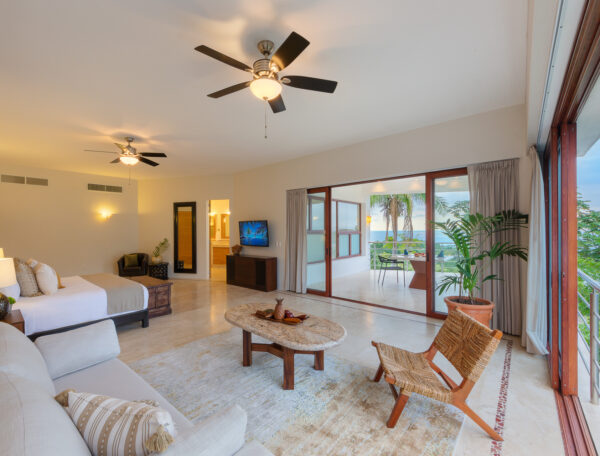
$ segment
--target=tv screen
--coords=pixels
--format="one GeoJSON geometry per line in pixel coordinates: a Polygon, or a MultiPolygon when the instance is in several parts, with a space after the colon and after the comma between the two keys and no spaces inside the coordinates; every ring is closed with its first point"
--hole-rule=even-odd
{"type": "Polygon", "coordinates": [[[261,221],[239,221],[240,241],[241,245],[248,246],[256,246],[267,247],[269,246],[268,227],[266,219],[261,221]]]}

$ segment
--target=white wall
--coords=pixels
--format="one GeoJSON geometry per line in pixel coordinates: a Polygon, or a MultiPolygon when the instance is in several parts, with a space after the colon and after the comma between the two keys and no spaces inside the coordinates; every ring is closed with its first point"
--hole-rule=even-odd
{"type": "MultiPolygon", "coordinates": [[[[232,226],[235,227],[238,220],[267,219],[269,224],[271,244],[269,248],[247,247],[243,250],[247,254],[273,255],[278,257],[278,284],[282,286],[284,269],[285,213],[286,189],[314,187],[460,167],[475,163],[518,157],[522,157],[520,169],[520,194],[521,210],[528,212],[530,172],[530,164],[526,157],[526,115],[524,105],[519,105],[365,142],[251,170],[234,175],[233,194],[232,226]]],[[[231,232],[232,244],[237,243],[239,234],[235,228],[231,232]]]]}
{"type": "Polygon", "coordinates": [[[116,271],[116,260],[124,253],[137,252],[138,246],[137,182],[124,179],[51,170],[2,165],[0,169],[1,174],[46,178],[50,181],[48,186],[0,183],[0,206],[2,210],[2,222],[0,226],[0,245],[8,257],[35,258],[54,267],[60,275],[67,276],[79,274],[116,271]],[[88,183],[122,186],[124,193],[112,193],[87,190],[88,183]],[[100,216],[100,211],[108,211],[113,214],[107,219],[100,216]]]}
{"type": "MultiPolygon", "coordinates": [[[[151,252],[154,246],[165,237],[169,240],[169,246],[162,255],[165,260],[169,262],[169,276],[180,278],[208,279],[209,275],[208,201],[218,199],[231,199],[233,195],[233,186],[231,176],[203,176],[201,177],[187,177],[167,179],[145,180],[139,182],[139,199],[138,203],[139,219],[139,245],[140,251],[151,252]],[[197,257],[197,274],[173,274],[173,202],[193,202],[196,201],[197,257]]],[[[232,224],[230,228],[232,236],[239,236],[232,224]]],[[[234,206],[229,210],[234,211],[234,206]]]]}

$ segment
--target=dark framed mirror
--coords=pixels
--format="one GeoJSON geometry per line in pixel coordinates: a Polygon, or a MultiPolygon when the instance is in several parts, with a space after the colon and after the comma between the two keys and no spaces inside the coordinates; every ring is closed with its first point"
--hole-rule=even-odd
{"type": "Polygon", "coordinates": [[[173,204],[174,216],[174,273],[196,273],[197,267],[197,251],[196,228],[196,202],[181,202],[173,204]]]}

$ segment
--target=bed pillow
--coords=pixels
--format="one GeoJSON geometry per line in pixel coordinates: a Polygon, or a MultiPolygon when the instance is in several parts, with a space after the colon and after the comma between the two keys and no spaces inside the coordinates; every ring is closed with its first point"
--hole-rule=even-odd
{"type": "Polygon", "coordinates": [[[174,422],[169,412],[163,409],[141,401],[133,402],[90,393],[79,393],[67,389],[56,396],[56,400],[65,407],[67,412],[91,451],[93,455],[114,456],[126,455],[130,456],[163,453],[173,441],[176,434],[174,422]]]}
{"type": "Polygon", "coordinates": [[[19,284],[21,296],[28,297],[38,296],[43,294],[40,290],[33,269],[22,260],[18,258],[14,258],[15,270],[18,284],[19,284]]]}
{"type": "Polygon", "coordinates": [[[18,283],[18,282],[14,284],[6,287],[0,288],[0,293],[3,294],[8,297],[12,297],[16,301],[19,299],[20,295],[20,287],[18,283]]]}
{"type": "MultiPolygon", "coordinates": [[[[26,263],[35,271],[35,266],[40,263],[36,260],[31,258],[29,259],[28,259],[26,263]]],[[[58,285],[58,289],[61,289],[66,288],[62,285],[60,275],[52,268],[55,272],[57,277],[58,285]]],[[[46,294],[48,293],[43,293],[46,294]]]]}
{"type": "Polygon", "coordinates": [[[138,255],[134,253],[135,254],[128,254],[124,255],[124,266],[125,268],[134,267],[138,267],[139,265],[138,255]]]}
{"type": "Polygon", "coordinates": [[[33,270],[34,270],[35,275],[39,289],[41,290],[43,294],[48,295],[54,294],[58,289],[58,278],[56,273],[53,268],[46,264],[42,263],[37,263],[33,270]]]}

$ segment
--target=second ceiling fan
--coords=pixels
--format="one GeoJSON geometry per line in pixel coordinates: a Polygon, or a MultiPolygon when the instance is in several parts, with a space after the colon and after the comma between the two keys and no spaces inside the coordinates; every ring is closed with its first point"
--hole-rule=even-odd
{"type": "Polygon", "coordinates": [[[335,81],[303,76],[279,76],[279,72],[291,64],[303,51],[311,43],[293,31],[272,56],[274,44],[271,40],[263,40],[258,43],[258,49],[263,54],[263,58],[256,60],[251,67],[204,45],[196,47],[197,51],[229,65],[252,74],[252,80],[234,85],[207,95],[212,98],[218,98],[249,87],[253,94],[259,98],[268,102],[273,112],[277,113],[286,110],[281,94],[283,84],[291,87],[328,93],[333,93],[338,85],[335,81]]]}

